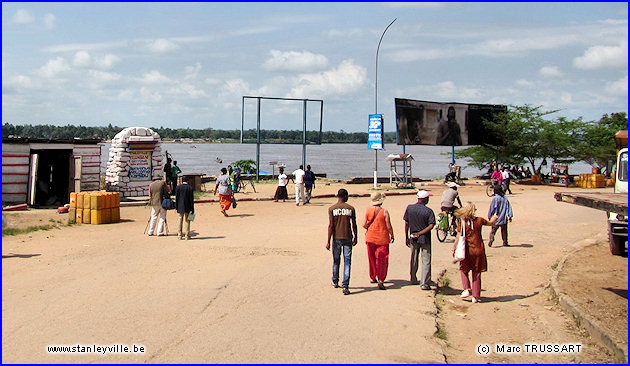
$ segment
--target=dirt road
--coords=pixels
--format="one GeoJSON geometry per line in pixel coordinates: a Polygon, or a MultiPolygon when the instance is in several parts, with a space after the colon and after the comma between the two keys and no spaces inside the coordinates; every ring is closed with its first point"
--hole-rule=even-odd
{"type": "MultiPolygon", "coordinates": [[[[576,242],[602,233],[606,221],[600,212],[554,201],[551,187],[516,187],[510,197],[516,216],[510,227],[511,248],[488,248],[489,271],[483,275],[482,303],[474,305],[459,299],[460,283],[449,255],[453,243],[441,244],[433,237],[433,280],[444,270],[451,282],[437,293],[409,285],[409,251],[403,242],[403,215],[406,205],[415,201],[414,196],[391,196],[384,201],[393,219],[396,241],[391,247],[387,291],[381,291],[369,282],[363,229],[354,252],[349,297],[330,286],[331,256],[325,249],[327,207],[335,202],[334,198],[314,199],[310,205],[297,207],[293,202],[241,202],[227,219],[220,214],[217,203],[197,204],[193,239],[181,242],[175,238],[176,216],[169,212],[170,237],[148,237],[142,234],[149,213],[146,207],[122,208],[123,223],[106,225],[81,225],[3,238],[3,359],[4,363],[29,362],[51,362],[255,363],[369,363],[515,362],[607,362],[605,352],[569,325],[571,320],[549,304],[545,290],[555,263],[576,242]],[[474,351],[478,343],[523,343],[531,341],[584,343],[581,354],[557,356],[530,354],[477,356],[474,351]],[[144,346],[144,353],[76,354],[47,354],[47,345],[110,345],[144,346]],[[439,326],[446,342],[434,336],[439,326]]],[[[485,215],[490,200],[481,186],[461,187],[462,198],[477,203],[480,215],[485,215]]],[[[436,195],[428,205],[437,212],[442,187],[427,187],[436,195]]],[[[370,199],[351,198],[361,218],[370,199]]],[[[275,185],[257,185],[258,196],[272,196],[275,185]]],[[[314,193],[335,193],[341,184],[320,185],[314,193]]],[[[345,186],[351,193],[369,193],[369,185],[345,186]]]]}

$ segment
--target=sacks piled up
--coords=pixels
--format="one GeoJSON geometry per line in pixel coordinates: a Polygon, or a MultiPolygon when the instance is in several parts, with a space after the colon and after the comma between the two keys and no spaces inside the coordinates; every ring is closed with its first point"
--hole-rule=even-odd
{"type": "Polygon", "coordinates": [[[106,178],[107,190],[120,192],[123,197],[148,196],[149,185],[154,177],[162,177],[163,173],[162,167],[163,156],[161,152],[161,142],[159,134],[148,128],[142,127],[132,127],[124,129],[120,132],[112,139],[106,173],[106,178]],[[135,144],[141,144],[146,143],[147,151],[151,151],[152,168],[151,177],[145,181],[131,181],[129,177],[130,165],[130,145],[135,144]]]}
{"type": "Polygon", "coordinates": [[[115,223],[120,221],[120,193],[116,192],[93,191],[91,192],[71,192],[70,197],[70,207],[68,210],[69,215],[68,220],[69,223],[97,224],[115,223]]]}

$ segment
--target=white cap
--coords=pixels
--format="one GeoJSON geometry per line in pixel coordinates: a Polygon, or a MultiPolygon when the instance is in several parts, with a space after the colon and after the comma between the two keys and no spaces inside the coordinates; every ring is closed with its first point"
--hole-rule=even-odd
{"type": "Polygon", "coordinates": [[[417,197],[420,198],[427,198],[432,195],[430,194],[426,191],[425,190],[421,190],[417,193],[417,197]]]}
{"type": "Polygon", "coordinates": [[[448,182],[447,185],[452,188],[456,187],[460,187],[461,186],[454,182],[448,182]]]}

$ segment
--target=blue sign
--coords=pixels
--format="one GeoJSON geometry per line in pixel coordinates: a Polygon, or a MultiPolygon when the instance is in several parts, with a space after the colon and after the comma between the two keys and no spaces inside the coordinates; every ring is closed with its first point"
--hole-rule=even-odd
{"type": "Polygon", "coordinates": [[[368,149],[383,149],[383,121],[382,114],[369,114],[368,135],[368,149]]]}

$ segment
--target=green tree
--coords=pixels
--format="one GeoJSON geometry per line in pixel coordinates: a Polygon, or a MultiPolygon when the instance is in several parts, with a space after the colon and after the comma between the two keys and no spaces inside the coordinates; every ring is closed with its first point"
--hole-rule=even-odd
{"type": "Polygon", "coordinates": [[[625,112],[613,113],[609,116],[607,113],[597,122],[589,122],[585,124],[584,130],[581,142],[577,145],[575,155],[576,159],[583,161],[593,166],[604,170],[609,175],[612,165],[616,159],[616,146],[614,138],[615,133],[621,130],[627,130],[628,123],[628,119],[625,112]]]}
{"type": "Polygon", "coordinates": [[[240,160],[233,162],[231,165],[236,168],[240,169],[242,173],[248,174],[252,173],[250,174],[256,173],[256,165],[255,161],[251,160],[240,160]]]}
{"type": "Polygon", "coordinates": [[[546,111],[540,106],[522,105],[524,106],[510,106],[508,111],[499,115],[496,123],[484,122],[496,134],[502,137],[504,143],[500,146],[478,146],[460,150],[457,155],[470,160],[469,164],[481,168],[490,166],[491,162],[496,159],[498,163],[517,164],[528,162],[531,166],[533,172],[539,172],[548,159],[568,161],[573,159],[576,143],[580,141],[584,123],[581,119],[571,120],[561,117],[551,120],[545,118],[557,110],[546,111]]]}

